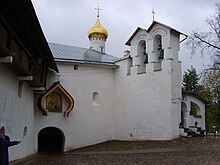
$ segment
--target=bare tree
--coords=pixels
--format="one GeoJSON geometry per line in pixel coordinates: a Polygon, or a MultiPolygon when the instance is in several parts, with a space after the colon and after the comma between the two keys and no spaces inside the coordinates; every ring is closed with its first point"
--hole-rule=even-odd
{"type": "Polygon", "coordinates": [[[220,2],[216,4],[215,5],[215,11],[213,15],[207,18],[206,23],[209,25],[210,29],[208,32],[200,32],[197,30],[193,31],[193,33],[189,36],[188,37],[186,44],[187,47],[191,49],[191,53],[194,54],[197,52],[200,52],[201,56],[210,56],[210,58],[212,62],[212,67],[207,68],[206,70],[209,70],[213,68],[217,68],[214,66],[220,66],[220,2]]]}

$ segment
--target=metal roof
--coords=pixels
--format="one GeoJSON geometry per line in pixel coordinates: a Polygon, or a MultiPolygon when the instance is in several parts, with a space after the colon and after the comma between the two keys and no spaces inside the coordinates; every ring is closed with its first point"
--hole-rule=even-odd
{"type": "Polygon", "coordinates": [[[155,24],[159,24],[167,28],[176,32],[180,34],[183,34],[170,26],[164,24],[156,21],[153,21],[152,23],[147,30],[148,33],[151,29],[152,29],[155,24]]]}
{"type": "Polygon", "coordinates": [[[139,31],[140,30],[145,30],[145,31],[147,30],[139,27],[138,27],[132,35],[125,44],[126,45],[131,46],[131,41],[134,37],[139,31]]]}
{"type": "Polygon", "coordinates": [[[62,62],[72,62],[76,63],[93,64],[104,65],[117,66],[115,63],[119,58],[103,53],[89,49],[85,48],[72,46],[54,43],[49,43],[49,46],[54,57],[55,61],[62,62]]]}
{"type": "Polygon", "coordinates": [[[186,36],[186,35],[180,32],[169,26],[156,21],[153,21],[151,25],[150,25],[148,29],[145,29],[138,27],[128,40],[125,44],[126,45],[131,46],[131,41],[134,37],[139,31],[140,30],[144,30],[148,33],[149,33],[151,29],[152,29],[155,24],[158,24],[163,26],[177,33],[178,34],[182,34],[186,36]]]}

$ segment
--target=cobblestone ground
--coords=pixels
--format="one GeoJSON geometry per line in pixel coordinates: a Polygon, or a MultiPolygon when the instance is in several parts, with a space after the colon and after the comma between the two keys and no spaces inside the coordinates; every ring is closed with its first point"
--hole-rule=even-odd
{"type": "Polygon", "coordinates": [[[115,141],[111,141],[96,145],[75,150],[61,154],[38,154],[31,156],[28,158],[16,161],[10,163],[10,165],[216,165],[220,164],[220,140],[211,138],[196,138],[179,138],[174,140],[168,141],[147,141],[131,142],[115,141]]]}

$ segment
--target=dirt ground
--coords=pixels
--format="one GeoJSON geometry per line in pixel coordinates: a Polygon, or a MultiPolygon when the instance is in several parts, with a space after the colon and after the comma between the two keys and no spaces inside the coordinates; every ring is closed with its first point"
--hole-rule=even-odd
{"type": "Polygon", "coordinates": [[[183,137],[172,140],[166,141],[134,141],[130,142],[126,141],[109,141],[95,145],[90,146],[66,152],[62,154],[42,153],[36,154],[23,159],[11,162],[10,165],[216,165],[220,164],[220,139],[216,138],[189,137],[188,137],[183,137]]]}
{"type": "Polygon", "coordinates": [[[109,141],[94,145],[74,150],[74,152],[78,152],[83,151],[81,152],[90,151],[116,151],[127,150],[146,149],[164,148],[181,147],[189,147],[208,146],[220,146],[220,140],[219,138],[207,137],[179,137],[179,138],[171,140],[163,141],[118,141],[112,140],[114,141],[109,141]]]}

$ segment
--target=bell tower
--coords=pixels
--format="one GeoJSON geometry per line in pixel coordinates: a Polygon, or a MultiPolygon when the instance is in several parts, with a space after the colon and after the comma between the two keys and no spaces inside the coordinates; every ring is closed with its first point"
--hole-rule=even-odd
{"type": "Polygon", "coordinates": [[[105,43],[108,36],[108,33],[106,29],[101,25],[99,17],[99,11],[103,9],[100,9],[98,5],[98,8],[95,8],[97,11],[97,19],[94,26],[88,31],[88,36],[90,43],[90,49],[103,53],[105,53],[105,43]]]}

